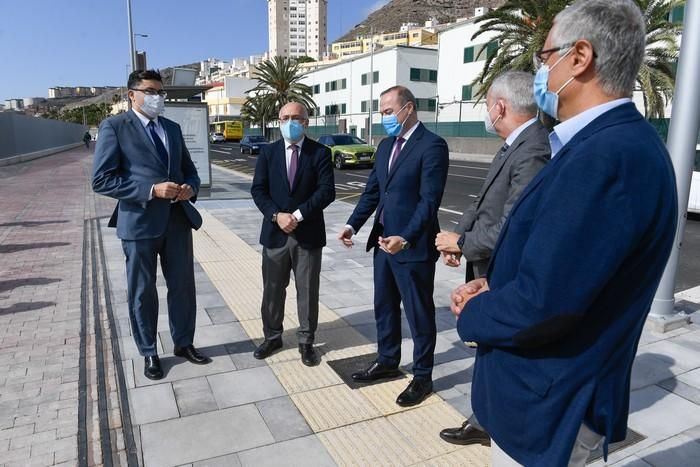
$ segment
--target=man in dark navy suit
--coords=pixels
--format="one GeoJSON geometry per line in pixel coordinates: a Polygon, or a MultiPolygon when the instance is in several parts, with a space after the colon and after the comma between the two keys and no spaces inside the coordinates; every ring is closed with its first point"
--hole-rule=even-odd
{"type": "Polygon", "coordinates": [[[421,403],[432,391],[432,374],[436,336],[435,309],[433,299],[435,263],[439,256],[434,240],[440,230],[437,216],[446,181],[449,162],[448,148],[444,140],[426,129],[418,119],[416,100],[411,91],[400,85],[385,90],[380,97],[380,110],[384,127],[390,137],[383,139],[377,148],[375,165],[369,177],[366,188],[347,224],[337,237],[348,247],[353,245],[352,237],[376,211],[374,223],[367,245],[367,252],[374,247],[374,304],[378,345],[378,357],[368,368],[352,375],[357,382],[366,382],[398,375],[401,356],[401,303],[403,303],[414,344],[413,357],[413,380],[397,399],[397,405],[412,406],[421,403]]]}
{"type": "Polygon", "coordinates": [[[542,50],[536,53],[535,99],[542,110],[561,122],[550,135],[552,161],[533,179],[514,206],[495,246],[486,279],[477,279],[458,288],[452,295],[452,310],[459,316],[457,326],[461,339],[478,343],[472,387],[472,405],[477,418],[492,437],[493,466],[584,466],[589,454],[602,444],[606,456],[608,444],[625,439],[629,406],[631,369],[644,323],[674,240],[677,216],[677,201],[673,169],[665,145],[630,100],[645,52],[645,25],[641,11],[633,0],[580,0],[558,14],[542,50]]]}
{"type": "Polygon", "coordinates": [[[320,360],[313,347],[319,308],[319,288],[322,248],[327,244],[323,211],[335,198],[334,177],[330,149],[304,135],[308,122],[308,113],[305,106],[295,101],[283,106],[279,112],[280,128],[283,138],[272,144],[263,146],[257,161],[251,192],[255,203],[263,215],[260,241],[263,246],[262,265],[264,289],[261,309],[265,339],[254,352],[255,358],[264,359],[282,347],[282,338],[286,289],[293,269],[297,294],[297,308],[299,323],[297,334],[302,363],[308,366],[317,365],[320,360]]]}
{"type": "Polygon", "coordinates": [[[158,256],[168,289],[167,300],[171,334],[175,347],[174,353],[196,364],[205,364],[211,361],[193,346],[196,312],[195,284],[193,262],[192,228],[199,229],[203,220],[192,204],[196,199],[200,181],[178,124],[159,116],[163,112],[165,95],[160,74],[154,70],[137,71],[129,75],[128,86],[132,109],[125,113],[108,118],[101,124],[94,158],[92,186],[95,192],[118,199],[118,203],[109,222],[110,227],[116,227],[126,258],[129,312],[134,339],[141,355],[145,357],[144,375],[151,379],[161,379],[163,375],[157,351],[158,294],[156,288],[156,273],[158,256]]]}

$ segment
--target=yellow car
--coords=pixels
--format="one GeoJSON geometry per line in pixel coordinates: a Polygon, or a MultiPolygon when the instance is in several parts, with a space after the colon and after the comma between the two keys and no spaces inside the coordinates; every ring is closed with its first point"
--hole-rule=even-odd
{"type": "Polygon", "coordinates": [[[347,166],[373,166],[375,159],[375,148],[359,138],[349,134],[336,134],[332,135],[324,135],[320,137],[318,141],[331,149],[334,166],[339,170],[347,166]]]}

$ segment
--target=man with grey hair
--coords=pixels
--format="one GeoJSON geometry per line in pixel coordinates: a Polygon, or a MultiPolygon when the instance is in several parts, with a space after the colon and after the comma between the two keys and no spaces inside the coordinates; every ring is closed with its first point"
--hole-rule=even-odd
{"type": "MultiPolygon", "coordinates": [[[[537,106],[532,93],[533,75],[525,72],[506,72],[495,79],[487,93],[486,100],[485,130],[500,136],[505,142],[494,158],[478,197],[465,212],[454,232],[442,232],[438,234],[435,243],[446,265],[454,267],[460,265],[460,256],[466,260],[466,282],[485,276],[490,256],[509,212],[524,189],[549,160],[550,150],[547,131],[537,118],[537,106]]],[[[440,433],[441,438],[450,443],[464,445],[479,443],[486,445],[491,443],[489,438],[473,416],[460,427],[443,429],[440,433]]]]}
{"type": "Polygon", "coordinates": [[[549,136],[553,158],[528,186],[513,207],[493,251],[487,277],[468,282],[453,291],[451,310],[458,316],[457,329],[462,340],[478,342],[471,396],[474,413],[492,438],[493,466],[584,466],[590,453],[602,444],[605,457],[609,443],[625,439],[629,409],[631,370],[641,333],[674,240],[677,217],[677,201],[673,168],[664,144],[630,99],[645,51],[645,27],[641,11],[633,0],[580,0],[558,14],[542,48],[536,55],[535,98],[540,108],[560,122],[549,136]]]}

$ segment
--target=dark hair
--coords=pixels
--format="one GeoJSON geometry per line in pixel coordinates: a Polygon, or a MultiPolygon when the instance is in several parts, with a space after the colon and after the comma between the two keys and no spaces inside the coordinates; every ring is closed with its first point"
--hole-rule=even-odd
{"type": "Polygon", "coordinates": [[[136,86],[143,80],[151,80],[158,81],[162,83],[162,78],[160,73],[156,70],[136,70],[130,74],[128,79],[127,88],[132,89],[136,86]]]}
{"type": "Polygon", "coordinates": [[[400,102],[402,106],[409,102],[413,103],[414,110],[417,110],[417,104],[416,99],[413,93],[409,89],[405,87],[400,85],[396,85],[387,89],[380,94],[380,97],[393,91],[397,91],[400,102]]]}

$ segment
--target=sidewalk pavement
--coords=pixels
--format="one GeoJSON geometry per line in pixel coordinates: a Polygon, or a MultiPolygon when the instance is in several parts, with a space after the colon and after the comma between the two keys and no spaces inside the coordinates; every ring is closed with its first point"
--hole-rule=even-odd
{"type": "MultiPolygon", "coordinates": [[[[159,381],[147,380],[129,330],[123,254],[114,230],[105,226],[114,201],[91,194],[89,183],[90,154],[76,150],[1,169],[0,265],[0,465],[304,465],[489,465],[489,449],[480,446],[460,447],[441,442],[437,434],[442,427],[457,426],[471,413],[469,394],[474,352],[461,343],[448,308],[449,292],[463,280],[463,269],[437,268],[435,293],[438,329],[434,383],[436,393],[416,408],[402,409],[393,402],[409,377],[352,390],[332,368],[339,360],[376,351],[372,298],[372,260],[362,247],[346,250],[333,239],[354,206],[336,201],[326,211],[329,244],[323,251],[320,323],[316,341],[323,363],[311,369],[300,364],[295,338],[296,315],[294,286],[288,289],[284,350],[263,362],[250,355],[262,336],[259,313],[261,286],[259,233],[260,215],[248,195],[250,179],[214,166],[211,198],[198,201],[205,225],[194,235],[198,308],[195,344],[214,359],[210,365],[195,366],[173,356],[163,298],[159,323],[159,349],[167,377],[159,381]]],[[[611,452],[608,465],[694,466],[700,458],[700,326],[692,324],[662,335],[645,328],[633,372],[629,445],[611,452]]],[[[690,313],[700,308],[700,287],[679,294],[690,313]]],[[[410,369],[411,339],[404,320],[403,368],[410,369]]],[[[362,246],[368,231],[364,228],[356,241],[362,246]]],[[[159,294],[166,295],[163,280],[159,277],[159,294]]]]}

